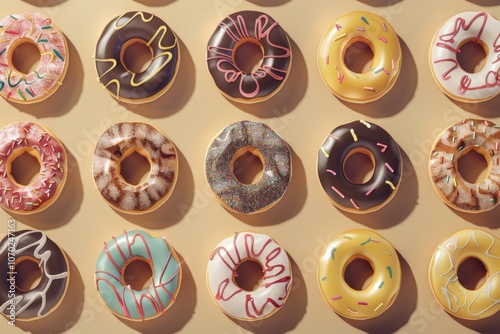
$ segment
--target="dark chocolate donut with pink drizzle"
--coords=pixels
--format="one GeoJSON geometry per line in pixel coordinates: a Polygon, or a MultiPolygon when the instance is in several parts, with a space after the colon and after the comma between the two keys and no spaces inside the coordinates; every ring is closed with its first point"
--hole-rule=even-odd
{"type": "Polygon", "coordinates": [[[65,295],[69,281],[69,267],[67,258],[61,248],[50,239],[42,231],[26,230],[11,232],[0,241],[0,312],[11,319],[10,314],[17,320],[33,320],[46,316],[57,308],[65,295]],[[29,290],[22,290],[15,283],[21,273],[16,270],[16,266],[23,261],[33,261],[39,265],[41,272],[41,279],[37,286],[29,290]]]}
{"type": "Polygon", "coordinates": [[[252,103],[266,100],[275,94],[282,86],[288,77],[292,58],[290,42],[287,35],[278,22],[265,13],[254,11],[241,11],[228,16],[220,23],[208,42],[207,55],[208,69],[221,93],[229,99],[244,103],[252,103]],[[262,62],[258,68],[251,73],[241,70],[235,60],[235,53],[238,47],[245,43],[253,43],[261,48],[263,56],[262,62]]]}
{"type": "Polygon", "coordinates": [[[402,175],[402,160],[399,146],[385,130],[377,125],[365,121],[359,120],[339,126],[330,133],[322,144],[318,153],[317,166],[317,173],[324,192],[334,205],[343,210],[358,213],[365,213],[376,211],[391,200],[399,187],[402,175]],[[368,181],[359,183],[350,180],[346,173],[346,160],[355,153],[365,154],[370,158],[373,165],[373,174],[368,181]]]}

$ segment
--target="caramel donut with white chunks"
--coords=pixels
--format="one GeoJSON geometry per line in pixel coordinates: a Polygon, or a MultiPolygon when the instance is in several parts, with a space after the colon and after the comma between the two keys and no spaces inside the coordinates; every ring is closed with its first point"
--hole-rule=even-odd
{"type": "Polygon", "coordinates": [[[393,86],[397,79],[401,69],[402,53],[398,35],[390,24],[382,17],[374,13],[363,11],[355,11],[341,17],[328,28],[320,42],[318,53],[318,67],[324,82],[334,95],[343,100],[354,103],[365,103],[377,100],[387,93],[393,86]],[[345,57],[356,57],[352,54],[346,54],[348,48],[357,42],[361,42],[370,47],[373,53],[373,61],[370,69],[363,73],[356,73],[349,69],[345,62],[345,57]]]}
{"type": "Polygon", "coordinates": [[[131,214],[147,213],[156,209],[170,197],[176,183],[178,175],[178,156],[174,144],[158,129],[148,124],[139,122],[122,122],[112,126],[100,137],[95,150],[93,162],[93,177],[98,190],[111,207],[119,211],[131,214]],[[120,172],[122,161],[134,152],[144,156],[150,164],[149,176],[144,182],[134,185],[126,182],[120,172]]]}
{"type": "Polygon", "coordinates": [[[500,21],[486,12],[463,12],[453,16],[438,29],[432,40],[429,55],[429,63],[434,80],[442,91],[449,97],[459,101],[472,103],[486,101],[500,94],[500,37],[498,33],[500,29],[500,21]],[[483,48],[486,54],[484,65],[477,73],[471,73],[463,69],[458,61],[457,56],[462,46],[469,42],[479,43],[483,48]]]}
{"type": "Polygon", "coordinates": [[[40,212],[52,205],[63,190],[67,177],[67,160],[65,148],[59,140],[49,131],[41,125],[31,122],[20,122],[9,124],[0,130],[0,206],[7,211],[18,214],[30,214],[40,212]],[[12,175],[13,169],[12,164],[14,160],[25,153],[37,158],[40,170],[35,180],[25,185],[18,183],[12,175]]]}
{"type": "Polygon", "coordinates": [[[262,320],[274,314],[284,305],[289,295],[292,283],[292,268],[286,251],[281,247],[268,235],[248,232],[240,232],[229,238],[222,240],[216,247],[210,256],[207,269],[207,282],[209,291],[213,299],[225,314],[236,319],[247,321],[262,320]],[[247,291],[238,286],[235,282],[238,266],[246,261],[256,261],[262,268],[262,281],[257,289],[253,291],[247,291]]]}
{"type": "Polygon", "coordinates": [[[44,100],[53,94],[62,83],[67,71],[69,60],[68,47],[66,39],[60,29],[48,18],[44,17],[37,13],[23,13],[8,15],[0,21],[0,94],[9,101],[24,104],[36,103],[44,100]],[[37,68],[29,73],[22,73],[14,66],[15,50],[24,43],[35,45],[40,53],[40,59],[37,68]]]}
{"type": "Polygon", "coordinates": [[[464,229],[451,234],[438,245],[431,259],[429,270],[429,280],[432,291],[436,299],[444,310],[455,317],[471,320],[479,320],[492,316],[500,310],[500,297],[498,293],[500,286],[500,240],[488,232],[478,229],[464,229]],[[465,288],[460,282],[458,276],[458,269],[463,262],[471,257],[481,261],[487,271],[484,283],[478,288],[473,290],[465,288]]]}
{"type": "Polygon", "coordinates": [[[0,241],[0,312],[10,320],[28,321],[40,319],[52,313],[61,303],[66,293],[70,279],[69,264],[65,252],[41,231],[24,230],[11,232],[0,241]],[[20,274],[15,268],[23,261],[31,261],[39,265],[41,277],[37,286],[28,290],[22,290],[15,284],[16,276],[20,274]],[[13,266],[10,261],[13,256],[15,259],[13,266]]]}
{"type": "Polygon", "coordinates": [[[439,196],[446,204],[456,210],[473,213],[488,211],[497,206],[500,200],[500,128],[491,121],[475,119],[464,119],[463,121],[455,124],[444,130],[436,139],[432,147],[429,164],[429,173],[432,185],[439,196]],[[484,156],[486,161],[488,172],[485,178],[476,183],[467,182],[460,174],[458,170],[458,159],[472,150],[484,156]]]}
{"type": "Polygon", "coordinates": [[[206,178],[211,190],[222,206],[233,212],[243,214],[252,214],[262,212],[271,208],[283,197],[291,180],[292,172],[292,160],[290,148],[286,142],[266,124],[253,121],[240,121],[226,127],[214,137],[206,153],[205,164],[206,178]],[[250,184],[244,184],[237,179],[233,172],[234,161],[247,152],[257,156],[261,160],[263,167],[262,177],[254,183],[250,184]]]}
{"type": "Polygon", "coordinates": [[[395,249],[387,240],[377,233],[366,229],[354,229],[345,232],[336,237],[331,243],[326,246],[320,258],[317,272],[319,288],[326,303],[337,313],[347,318],[362,320],[379,316],[391,306],[399,293],[402,275],[399,258],[395,249]],[[367,261],[373,269],[373,275],[367,287],[361,290],[353,289],[346,281],[344,276],[347,266],[354,261],[359,259],[367,261]]]}
{"type": "Polygon", "coordinates": [[[121,101],[134,104],[150,102],[160,97],[170,88],[178,72],[180,61],[180,49],[177,37],[171,28],[161,19],[153,14],[137,11],[131,11],[123,14],[112,20],[104,29],[97,43],[95,54],[95,64],[98,75],[98,79],[112,96],[121,101]],[[151,50],[152,60],[148,68],[139,73],[135,73],[128,69],[124,61],[124,55],[128,47],[135,43],[144,44],[151,50]]]}

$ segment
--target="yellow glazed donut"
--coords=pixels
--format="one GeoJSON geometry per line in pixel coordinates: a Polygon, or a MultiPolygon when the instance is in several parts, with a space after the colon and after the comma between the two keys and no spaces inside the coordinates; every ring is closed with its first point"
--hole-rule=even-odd
{"type": "Polygon", "coordinates": [[[325,83],[335,96],[348,102],[361,103],[371,102],[380,98],[392,88],[400,72],[402,57],[402,53],[398,36],[390,24],[382,17],[374,13],[362,11],[355,11],[341,17],[331,25],[322,38],[318,49],[318,64],[321,75],[325,83]],[[345,56],[352,57],[356,55],[345,54],[348,48],[356,42],[361,42],[367,44],[373,52],[373,59],[371,69],[364,73],[355,73],[348,68],[344,62],[345,56]]]}
{"type": "Polygon", "coordinates": [[[355,319],[368,319],[378,316],[391,306],[399,291],[401,282],[401,269],[397,252],[389,242],[377,233],[364,229],[354,229],[345,232],[336,237],[325,249],[320,258],[318,269],[318,279],[319,287],[324,299],[333,310],[344,317],[355,319]],[[358,291],[349,286],[344,277],[346,269],[350,263],[357,259],[365,260],[370,264],[373,270],[373,274],[370,284],[364,289],[358,291]]]}
{"type": "Polygon", "coordinates": [[[446,129],[438,136],[433,145],[430,158],[429,167],[430,178],[436,192],[447,205],[457,210],[466,212],[475,213],[491,210],[499,204],[500,196],[500,128],[490,121],[474,119],[465,119],[446,129]],[[472,183],[465,180],[458,171],[458,159],[473,149],[483,156],[488,166],[488,175],[478,183],[472,183]]]}
{"type": "Polygon", "coordinates": [[[463,229],[452,234],[439,244],[432,257],[429,270],[430,285],[436,299],[447,312],[457,317],[472,320],[476,320],[492,316],[500,309],[500,252],[499,239],[485,231],[477,229],[463,229]],[[460,265],[469,258],[479,259],[484,265],[487,272],[485,282],[476,290],[468,290],[459,282],[457,273],[460,265]]]}

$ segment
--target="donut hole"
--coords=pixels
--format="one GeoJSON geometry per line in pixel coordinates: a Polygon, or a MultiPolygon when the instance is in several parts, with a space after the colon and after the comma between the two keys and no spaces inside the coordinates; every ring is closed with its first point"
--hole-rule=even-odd
{"type": "Polygon", "coordinates": [[[10,62],[12,66],[16,71],[25,75],[30,73],[36,70],[39,64],[41,59],[41,55],[40,50],[36,44],[30,39],[22,38],[17,41],[13,46],[12,50],[9,56],[10,62]]]}
{"type": "Polygon", "coordinates": [[[262,283],[263,279],[263,274],[264,270],[262,266],[258,261],[251,259],[245,259],[238,265],[235,271],[234,277],[234,281],[237,286],[242,289],[246,291],[254,291],[260,287],[262,283]]]}
{"type": "Polygon", "coordinates": [[[15,278],[15,285],[19,290],[24,292],[32,290],[37,287],[41,280],[43,273],[38,261],[34,258],[29,258],[25,257],[19,259],[15,264],[14,273],[11,277],[15,278]]]}
{"type": "Polygon", "coordinates": [[[120,163],[120,174],[125,182],[131,185],[136,186],[145,182],[149,177],[151,169],[151,163],[145,152],[139,152],[134,149],[127,152],[129,154],[124,154],[120,163]]]}
{"type": "Polygon", "coordinates": [[[154,56],[153,49],[148,45],[146,41],[139,39],[133,39],[128,41],[122,46],[121,53],[121,61],[126,70],[133,73],[138,74],[143,72],[148,69],[152,62],[154,56]]]}
{"type": "Polygon", "coordinates": [[[458,280],[462,286],[466,289],[471,290],[476,290],[480,288],[484,283],[486,279],[487,275],[487,270],[483,262],[477,258],[473,257],[469,257],[464,260],[458,267],[457,274],[458,280]]]}
{"type": "Polygon", "coordinates": [[[459,47],[459,51],[457,54],[457,60],[459,65],[465,72],[472,73],[476,73],[480,72],[483,68],[485,64],[487,57],[487,53],[485,47],[481,41],[470,40],[465,42],[459,47]]]}
{"type": "Polygon", "coordinates": [[[263,159],[262,155],[257,149],[249,147],[244,147],[237,152],[233,158],[231,170],[236,179],[243,184],[249,185],[257,182],[262,176],[264,168],[263,159]]]}
{"type": "Polygon", "coordinates": [[[348,181],[354,184],[364,184],[368,182],[372,177],[374,173],[375,167],[375,160],[373,154],[369,150],[362,148],[357,148],[350,151],[347,155],[344,161],[343,167],[343,171],[345,176],[348,181]]]}
{"type": "Polygon", "coordinates": [[[143,258],[139,257],[135,257],[124,264],[123,269],[122,284],[125,286],[130,286],[133,290],[137,291],[141,291],[145,289],[152,284],[153,280],[153,272],[151,266],[147,260],[143,258]]]}
{"type": "Polygon", "coordinates": [[[370,42],[361,38],[360,40],[355,40],[345,49],[344,56],[344,62],[346,67],[353,72],[358,74],[362,74],[370,70],[372,66],[374,55],[372,47],[370,42]]]}
{"type": "Polygon", "coordinates": [[[470,183],[475,184],[479,183],[486,179],[487,176],[491,167],[486,158],[487,152],[482,148],[476,147],[472,147],[465,152],[458,158],[457,163],[457,168],[458,172],[462,178],[466,181],[470,183]]]}
{"type": "Polygon", "coordinates": [[[352,259],[347,265],[344,271],[344,279],[347,284],[354,290],[361,291],[365,289],[369,286],[372,281],[374,272],[373,268],[370,262],[367,258],[361,257],[357,257],[352,259]]]}
{"type": "Polygon", "coordinates": [[[246,73],[252,73],[256,71],[261,65],[263,60],[264,55],[262,46],[255,41],[251,39],[247,39],[239,42],[235,47],[233,53],[233,58],[236,66],[241,72],[246,73]]]}
{"type": "Polygon", "coordinates": [[[23,150],[25,149],[20,149],[13,152],[10,157],[10,162],[8,162],[7,169],[9,173],[10,178],[17,184],[21,186],[27,186],[35,182],[39,175],[41,170],[41,165],[39,159],[38,153],[33,149],[23,150]]]}

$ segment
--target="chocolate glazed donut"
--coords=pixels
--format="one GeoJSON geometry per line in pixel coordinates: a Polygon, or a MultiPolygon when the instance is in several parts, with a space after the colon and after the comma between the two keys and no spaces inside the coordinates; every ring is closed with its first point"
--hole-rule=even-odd
{"type": "Polygon", "coordinates": [[[320,182],[325,193],[336,207],[344,210],[357,213],[365,213],[377,210],[387,203],[395,195],[400,183],[402,172],[402,161],[399,146],[385,130],[375,124],[360,120],[339,126],[331,132],[322,145],[318,153],[317,170],[320,182]],[[372,178],[365,183],[359,184],[351,182],[346,175],[345,164],[346,158],[355,153],[365,154],[371,158],[374,167],[372,178]]]}
{"type": "Polygon", "coordinates": [[[95,63],[99,79],[111,94],[118,99],[133,103],[147,102],[157,98],[168,89],[176,76],[180,60],[179,48],[176,36],[164,21],[152,14],[134,11],[125,13],[113,20],[107,25],[98,41],[95,53],[95,63]],[[152,53],[152,62],[146,70],[140,73],[134,73],[128,70],[124,64],[123,59],[126,48],[135,43],[142,43],[149,47],[152,53]]]}
{"type": "Polygon", "coordinates": [[[15,319],[20,320],[29,320],[46,316],[59,305],[66,291],[69,281],[69,271],[67,258],[60,248],[41,231],[23,230],[10,233],[0,242],[0,310],[6,317],[10,315],[10,306],[15,304],[15,319]],[[32,261],[38,264],[42,273],[41,281],[34,289],[27,291],[20,290],[14,283],[15,281],[16,269],[11,267],[11,259],[15,257],[15,264],[24,261],[32,261]],[[15,296],[9,295],[14,291],[15,296]],[[15,272],[12,277],[10,272],[15,272]]]}
{"type": "Polygon", "coordinates": [[[265,100],[275,94],[283,84],[288,76],[291,63],[291,48],[287,35],[278,23],[268,15],[258,11],[242,11],[230,15],[223,20],[213,34],[208,43],[207,54],[207,62],[208,68],[219,90],[228,98],[245,103],[250,103],[265,100]],[[256,44],[261,48],[263,55],[263,60],[259,68],[251,73],[246,73],[237,66],[234,56],[236,48],[247,42],[256,44]]]}

